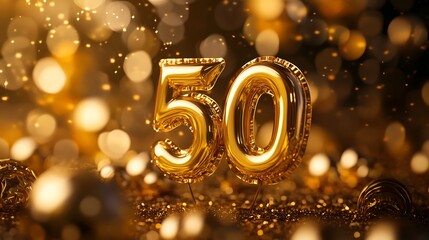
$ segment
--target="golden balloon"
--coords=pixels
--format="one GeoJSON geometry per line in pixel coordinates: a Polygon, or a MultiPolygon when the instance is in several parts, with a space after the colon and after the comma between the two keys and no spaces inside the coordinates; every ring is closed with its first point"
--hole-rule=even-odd
{"type": "Polygon", "coordinates": [[[160,61],[160,76],[157,91],[157,96],[155,105],[153,126],[156,131],[168,132],[181,125],[187,126],[193,134],[193,142],[189,148],[183,150],[177,146],[169,139],[159,141],[152,147],[152,157],[155,164],[169,179],[181,183],[189,183],[198,182],[215,171],[224,153],[221,125],[221,115],[220,108],[214,100],[201,92],[207,92],[214,86],[217,79],[225,66],[225,61],[220,58],[204,58],[198,59],[194,58],[184,59],[164,59],[160,61]],[[168,100],[169,87],[172,88],[171,100],[168,100]]]}
{"type": "Polygon", "coordinates": [[[298,166],[305,151],[311,122],[311,105],[309,88],[303,73],[293,64],[280,58],[270,57],[260,57],[249,62],[242,67],[231,81],[225,103],[222,128],[224,136],[224,142],[229,161],[229,165],[239,178],[246,182],[256,184],[269,184],[278,182],[284,179],[298,166]],[[268,145],[262,149],[255,144],[255,114],[259,99],[264,94],[270,95],[273,100],[275,109],[274,114],[274,124],[272,136],[268,145]]]}
{"type": "Polygon", "coordinates": [[[179,183],[191,183],[199,181],[214,172],[226,149],[230,167],[244,182],[259,184],[266,184],[275,183],[287,177],[299,164],[306,147],[311,119],[311,105],[309,88],[303,73],[294,65],[282,59],[273,57],[259,57],[244,65],[231,81],[224,108],[223,121],[219,105],[206,94],[200,93],[211,90],[225,66],[224,60],[220,58],[182,59],[163,59],[160,63],[161,70],[156,99],[153,127],[157,131],[168,132],[181,125],[187,126],[193,134],[193,144],[187,149],[181,149],[168,139],[156,143],[152,149],[152,156],[155,163],[166,176],[179,183]],[[270,95],[273,100],[275,109],[273,134],[268,145],[262,149],[255,144],[255,114],[259,99],[266,94],[270,95]],[[171,100],[168,101],[168,87],[172,88],[171,100]]]}

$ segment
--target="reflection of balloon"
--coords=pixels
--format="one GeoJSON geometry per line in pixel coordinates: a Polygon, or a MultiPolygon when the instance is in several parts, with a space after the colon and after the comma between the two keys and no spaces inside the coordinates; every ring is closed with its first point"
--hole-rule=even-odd
{"type": "Polygon", "coordinates": [[[204,59],[165,59],[160,61],[161,71],[157,92],[157,97],[155,107],[153,127],[157,131],[168,132],[181,125],[187,126],[193,134],[193,144],[187,149],[181,149],[174,144],[171,140],[167,139],[157,142],[152,149],[152,156],[155,163],[165,175],[176,182],[185,183],[197,182],[214,172],[223,155],[221,128],[220,109],[217,103],[205,94],[199,93],[202,91],[209,91],[214,85],[218,77],[224,68],[225,64],[223,59],[208,58],[204,59]],[[167,102],[168,87],[173,88],[172,99],[167,102]]]}
{"type": "Polygon", "coordinates": [[[303,73],[294,65],[282,59],[273,57],[261,57],[253,60],[243,66],[231,81],[225,104],[223,123],[224,142],[229,160],[230,168],[244,181],[251,183],[275,183],[287,177],[300,162],[305,149],[309,133],[311,118],[311,105],[309,88],[303,73]],[[264,94],[271,94],[275,108],[275,114],[273,132],[270,142],[264,149],[255,145],[255,114],[259,99],[264,94]]]}

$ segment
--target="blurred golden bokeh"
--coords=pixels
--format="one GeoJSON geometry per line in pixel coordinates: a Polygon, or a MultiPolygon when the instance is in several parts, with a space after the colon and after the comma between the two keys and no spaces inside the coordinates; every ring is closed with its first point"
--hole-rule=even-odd
{"type": "MultiPolygon", "coordinates": [[[[159,214],[150,222],[136,221],[136,239],[187,239],[208,232],[207,226],[228,231],[225,226],[202,213],[186,215],[190,205],[182,199],[192,199],[187,186],[173,185],[151,162],[150,149],[156,140],[170,138],[180,147],[190,147],[195,129],[183,126],[166,133],[156,133],[152,126],[160,68],[159,61],[165,58],[225,58],[226,67],[213,89],[205,93],[217,102],[223,112],[229,81],[245,62],[260,56],[275,56],[289,61],[299,67],[309,82],[313,110],[312,125],[306,151],[302,163],[288,179],[276,185],[263,187],[262,208],[256,203],[256,209],[277,213],[273,206],[286,206],[298,226],[285,229],[281,236],[294,239],[322,239],[327,227],[316,221],[301,224],[303,217],[320,210],[333,214],[336,210],[351,220],[347,223],[355,239],[394,239],[401,229],[389,221],[380,221],[370,226],[354,225],[360,220],[352,217],[359,190],[374,178],[389,177],[403,181],[412,191],[417,216],[422,208],[427,212],[429,185],[429,102],[428,5],[426,1],[388,0],[239,0],[150,0],[132,1],[100,0],[0,0],[0,159],[12,158],[29,167],[39,176],[33,187],[33,198],[28,212],[36,222],[25,229],[37,239],[76,239],[88,237],[76,223],[63,226],[54,237],[42,220],[58,213],[76,192],[72,187],[75,170],[88,169],[107,182],[114,182],[132,198],[136,209],[159,214]],[[152,209],[141,199],[150,197],[180,198],[177,208],[171,202],[152,209]],[[295,208],[301,209],[303,213],[292,213],[295,208]]],[[[195,197],[213,212],[230,207],[229,213],[242,211],[240,201],[250,204],[253,188],[235,178],[228,168],[225,157],[216,172],[194,188],[203,193],[195,197]],[[217,201],[228,197],[228,203],[217,201]]],[[[254,139],[257,146],[269,146],[274,124],[273,100],[261,98],[256,107],[254,122],[254,139]]],[[[282,222],[289,221],[282,212],[277,222],[260,218],[233,217],[253,236],[269,239],[282,222]]],[[[101,195],[93,192],[81,198],[74,209],[85,219],[90,219],[105,211],[101,195]]],[[[169,86],[167,102],[175,94],[169,86]]],[[[22,231],[13,224],[13,232],[22,231]]],[[[5,230],[0,226],[0,239],[5,230]]]]}

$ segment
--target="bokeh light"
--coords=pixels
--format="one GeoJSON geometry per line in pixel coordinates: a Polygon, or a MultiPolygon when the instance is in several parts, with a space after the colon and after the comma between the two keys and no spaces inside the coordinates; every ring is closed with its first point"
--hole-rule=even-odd
{"type": "Polygon", "coordinates": [[[357,168],[357,172],[356,172],[359,177],[363,178],[367,177],[369,173],[369,169],[368,166],[364,165],[362,165],[357,168]]]}
{"type": "Polygon", "coordinates": [[[390,40],[393,44],[400,45],[404,45],[410,42],[418,46],[422,44],[427,41],[427,29],[424,25],[419,19],[402,16],[398,16],[392,20],[389,24],[387,32],[390,40]]]}
{"type": "Polygon", "coordinates": [[[160,236],[165,239],[175,239],[179,231],[179,216],[175,215],[172,215],[168,217],[162,222],[160,232],[160,236]]]}
{"type": "Polygon", "coordinates": [[[169,12],[171,13],[166,13],[162,19],[163,22],[170,26],[179,26],[183,25],[185,21],[179,14],[174,12],[169,12]]]}
{"type": "Polygon", "coordinates": [[[35,150],[37,146],[37,144],[33,138],[29,137],[23,137],[14,142],[10,150],[10,154],[12,158],[16,160],[23,161],[27,159],[32,155],[35,150]]]}
{"type": "Polygon", "coordinates": [[[303,21],[300,26],[300,34],[302,35],[304,42],[305,42],[311,46],[318,46],[324,43],[328,38],[328,26],[326,22],[322,19],[316,17],[314,18],[308,18],[303,21]]]}
{"type": "Polygon", "coordinates": [[[19,37],[23,37],[30,40],[36,40],[38,37],[38,26],[36,22],[31,18],[22,16],[18,16],[20,17],[15,18],[9,23],[7,31],[7,36],[10,38],[19,37]]]}
{"type": "Polygon", "coordinates": [[[322,75],[327,77],[332,80],[331,78],[333,78],[339,71],[341,67],[342,61],[336,48],[326,48],[319,52],[316,56],[315,61],[315,65],[318,72],[322,75]]]}
{"type": "Polygon", "coordinates": [[[224,37],[218,34],[212,34],[203,40],[200,45],[199,50],[202,57],[208,58],[225,57],[227,53],[227,47],[226,42],[224,37]]]}
{"type": "Polygon", "coordinates": [[[127,42],[127,46],[130,51],[137,51],[142,50],[148,53],[153,57],[158,53],[160,46],[160,42],[153,30],[143,27],[145,26],[139,26],[132,30],[128,36],[127,42]]]}
{"type": "Polygon", "coordinates": [[[33,190],[31,196],[31,211],[34,218],[41,220],[47,220],[48,217],[54,215],[56,211],[63,207],[68,197],[70,196],[72,189],[68,173],[64,170],[55,168],[50,170],[39,176],[39,177],[33,186],[33,190]]]}
{"type": "Polygon", "coordinates": [[[47,93],[54,94],[59,92],[66,86],[67,77],[64,71],[58,62],[53,58],[48,57],[42,59],[38,61],[34,68],[33,73],[33,78],[34,82],[39,89],[47,93]]]}
{"type": "Polygon", "coordinates": [[[344,42],[348,39],[350,35],[350,31],[347,27],[340,25],[333,25],[328,27],[328,40],[334,44],[339,46],[340,42],[344,42]]]}
{"type": "Polygon", "coordinates": [[[26,124],[28,132],[36,139],[41,141],[45,140],[53,135],[56,129],[56,119],[50,114],[41,112],[37,110],[34,110],[28,114],[26,124]]]}
{"type": "Polygon", "coordinates": [[[352,149],[346,149],[342,154],[340,159],[340,163],[342,167],[348,169],[353,167],[357,164],[358,160],[358,156],[356,152],[352,149]]]}
{"type": "Polygon", "coordinates": [[[149,157],[148,154],[143,152],[137,155],[132,158],[127,162],[126,169],[127,173],[131,176],[136,176],[142,174],[146,168],[149,161],[149,157]]]}
{"type": "Polygon", "coordinates": [[[110,132],[104,132],[99,135],[98,140],[98,145],[104,154],[113,159],[118,159],[122,157],[129,149],[131,144],[131,140],[128,134],[124,131],[119,129],[115,129],[110,132]]]}
{"type": "Polygon", "coordinates": [[[411,170],[415,173],[420,174],[427,172],[429,168],[429,160],[428,156],[423,153],[417,152],[419,153],[415,153],[411,159],[410,166],[411,166],[411,170]]]}
{"type": "Polygon", "coordinates": [[[397,239],[397,236],[394,224],[382,222],[375,225],[370,229],[368,234],[366,238],[366,240],[373,240],[380,239],[389,240],[393,240],[397,239]]]}
{"type": "Polygon", "coordinates": [[[263,19],[268,20],[272,20],[277,18],[282,14],[285,9],[284,1],[280,0],[273,0],[269,1],[259,0],[250,0],[249,3],[250,8],[255,14],[257,16],[263,19]]]}
{"type": "Polygon", "coordinates": [[[78,158],[79,154],[79,148],[77,144],[73,140],[69,139],[62,139],[55,143],[55,145],[53,151],[54,156],[57,160],[61,162],[65,162],[73,160],[78,158]]]}
{"type": "Polygon", "coordinates": [[[290,1],[286,1],[286,9],[287,13],[291,20],[292,20],[298,23],[302,22],[306,17],[308,13],[308,10],[306,6],[299,0],[292,0],[290,1]]]}
{"type": "MultiPolygon", "coordinates": [[[[96,9],[84,11],[80,13],[80,17],[77,19],[79,20],[76,24],[76,28],[81,31],[81,32],[92,40],[96,42],[102,42],[108,40],[112,35],[112,31],[107,25],[105,19],[105,5],[102,3],[100,7],[99,5],[96,9]]],[[[100,1],[86,1],[78,0],[82,2],[80,7],[89,8],[96,6],[100,1]]]]}
{"type": "Polygon", "coordinates": [[[150,55],[144,51],[137,51],[129,54],[125,57],[124,64],[124,70],[126,74],[129,79],[135,82],[141,82],[147,79],[150,75],[152,71],[152,61],[150,55]]]}
{"type": "Polygon", "coordinates": [[[320,235],[320,231],[316,224],[310,223],[305,223],[295,230],[295,231],[292,235],[291,240],[298,240],[302,239],[315,240],[321,240],[322,238],[320,235]]]}
{"type": "Polygon", "coordinates": [[[109,179],[113,178],[115,173],[114,171],[115,171],[113,167],[114,166],[108,165],[105,166],[100,169],[100,176],[105,179],[109,179]]]}
{"type": "Polygon", "coordinates": [[[100,201],[96,198],[91,196],[87,196],[89,197],[86,197],[81,201],[79,206],[80,212],[84,215],[88,217],[93,217],[99,214],[99,213],[101,209],[101,205],[100,201]]]}
{"type": "Polygon", "coordinates": [[[104,10],[105,12],[105,21],[108,27],[113,31],[125,31],[129,24],[130,24],[131,18],[131,13],[129,8],[126,2],[119,1],[115,1],[107,4],[104,10]]]}
{"type": "Polygon", "coordinates": [[[46,39],[46,43],[50,52],[55,56],[61,58],[70,56],[74,54],[77,50],[80,44],[79,35],[76,29],[72,25],[68,25],[64,24],[54,28],[50,30],[48,34],[46,39]]]}
{"type": "Polygon", "coordinates": [[[102,99],[96,98],[91,98],[80,101],[77,105],[74,111],[73,116],[73,121],[76,127],[85,131],[94,132],[101,130],[107,123],[109,119],[110,115],[110,111],[106,103],[102,99]]]}
{"type": "Polygon", "coordinates": [[[422,98],[425,104],[429,106],[429,81],[425,82],[422,88],[421,93],[422,98]]]}
{"type": "Polygon", "coordinates": [[[146,175],[144,178],[144,182],[147,184],[154,184],[158,179],[158,177],[156,173],[155,172],[151,172],[147,174],[146,175]]]}
{"type": "Polygon", "coordinates": [[[329,170],[330,166],[330,162],[329,158],[326,154],[320,153],[315,155],[310,159],[308,167],[310,173],[315,176],[321,176],[323,175],[329,170]]]}
{"type": "Polygon", "coordinates": [[[401,45],[406,43],[410,37],[412,29],[412,27],[410,21],[405,17],[398,17],[391,21],[388,28],[388,35],[391,42],[398,45],[401,45]]]}
{"type": "Polygon", "coordinates": [[[103,4],[106,1],[104,0],[73,0],[75,1],[73,2],[81,8],[88,11],[96,8],[103,4]]]}
{"type": "Polygon", "coordinates": [[[255,46],[257,51],[260,56],[274,56],[278,53],[279,47],[279,39],[278,35],[275,31],[271,30],[264,30],[257,35],[255,42],[255,46]]]}
{"type": "Polygon", "coordinates": [[[349,33],[349,36],[345,38],[340,40],[340,45],[339,47],[341,55],[347,60],[355,60],[361,57],[365,51],[366,47],[366,41],[365,37],[358,31],[354,30],[349,33]]]}
{"type": "Polygon", "coordinates": [[[163,21],[161,21],[158,26],[157,29],[158,35],[161,41],[165,44],[170,44],[168,45],[176,44],[180,42],[181,42],[184,37],[185,33],[185,29],[183,25],[173,26],[171,26],[167,24],[163,21]]]}
{"type": "Polygon", "coordinates": [[[390,151],[396,151],[401,149],[405,141],[406,136],[406,132],[404,126],[399,122],[394,122],[390,124],[386,128],[385,132],[384,141],[386,145],[390,151]]]}
{"type": "Polygon", "coordinates": [[[182,234],[187,238],[191,238],[200,236],[201,232],[203,231],[204,225],[204,216],[202,213],[196,212],[192,212],[184,216],[182,234]]]}

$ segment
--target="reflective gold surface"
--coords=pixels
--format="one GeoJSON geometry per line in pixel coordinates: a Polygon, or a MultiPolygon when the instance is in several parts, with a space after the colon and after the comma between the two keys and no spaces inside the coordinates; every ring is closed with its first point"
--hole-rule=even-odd
{"type": "Polygon", "coordinates": [[[174,181],[182,183],[190,183],[200,181],[206,176],[210,175],[214,172],[222,157],[224,150],[222,144],[220,109],[217,103],[212,99],[206,95],[200,92],[208,91],[213,87],[218,77],[224,68],[225,64],[224,60],[219,58],[204,58],[202,59],[165,59],[160,61],[160,76],[157,91],[157,96],[155,106],[153,126],[156,131],[168,132],[181,125],[187,126],[193,134],[193,142],[189,148],[185,149],[180,149],[169,139],[159,141],[153,146],[152,151],[153,161],[165,175],[174,181]],[[172,88],[173,92],[170,101],[169,99],[168,88],[172,88]]]}
{"type": "Polygon", "coordinates": [[[33,171],[20,162],[15,160],[9,159],[0,159],[0,212],[8,212],[13,213],[18,212],[22,210],[27,206],[30,194],[32,189],[32,185],[36,178],[36,177],[33,171]]]}
{"type": "Polygon", "coordinates": [[[181,149],[169,139],[159,141],[153,146],[152,155],[155,163],[165,175],[176,182],[185,183],[197,182],[214,172],[226,148],[230,167],[239,178],[249,183],[262,183],[266,184],[275,183],[285,178],[299,165],[307,143],[311,119],[311,105],[309,89],[305,77],[296,66],[282,59],[273,57],[260,57],[249,62],[241,68],[237,74],[231,81],[227,94],[222,122],[220,116],[220,108],[214,100],[198,91],[208,91],[213,87],[225,64],[224,59],[165,59],[160,62],[161,69],[160,80],[158,87],[153,126],[156,131],[168,132],[181,125],[187,126],[193,134],[193,142],[188,149],[181,149]],[[264,147],[257,146],[255,139],[255,115],[259,100],[265,94],[271,95],[274,105],[274,124],[273,133],[268,145],[264,147]],[[167,102],[168,96],[168,87],[173,88],[172,99],[167,102]]]}
{"type": "Polygon", "coordinates": [[[275,183],[287,177],[299,164],[304,153],[309,133],[311,118],[311,109],[310,94],[306,79],[300,70],[291,63],[279,58],[271,57],[260,57],[249,62],[241,68],[231,81],[224,108],[223,125],[224,140],[230,168],[244,181],[251,183],[261,183],[266,184],[275,183]],[[255,113],[260,97],[264,94],[270,94],[274,103],[275,113],[272,137],[268,145],[262,148],[255,144],[255,113]]]}

